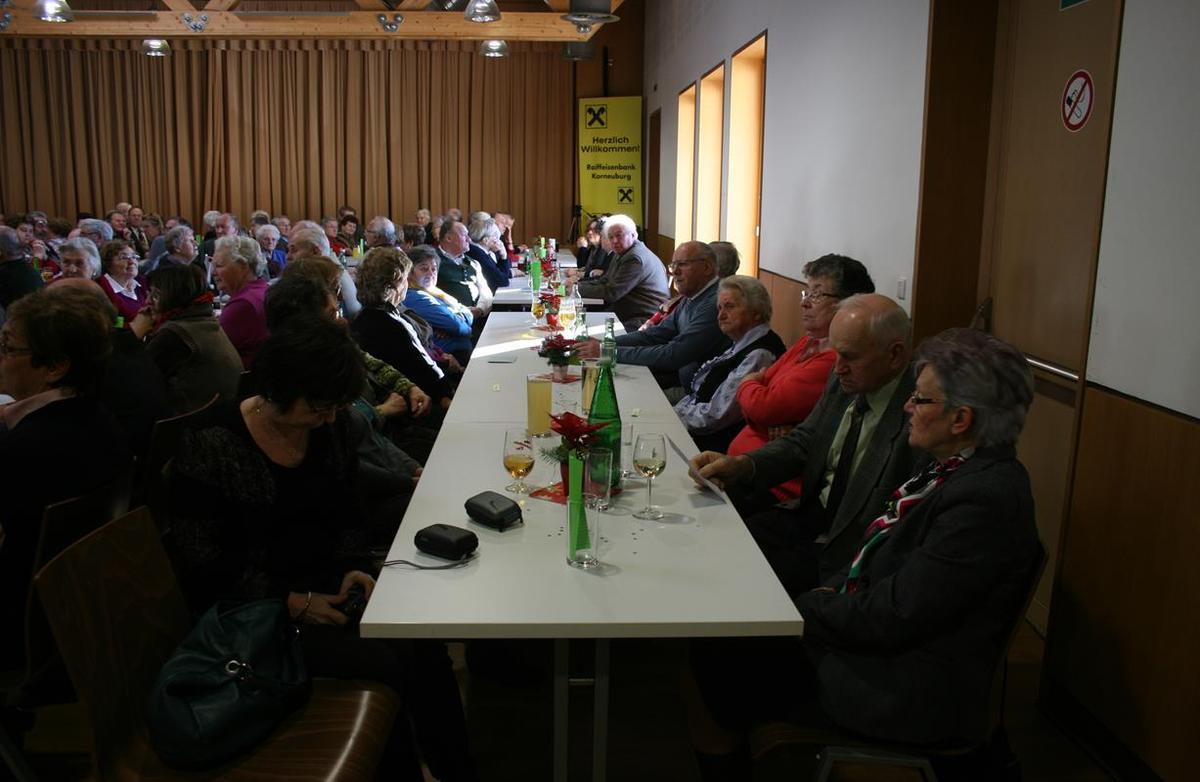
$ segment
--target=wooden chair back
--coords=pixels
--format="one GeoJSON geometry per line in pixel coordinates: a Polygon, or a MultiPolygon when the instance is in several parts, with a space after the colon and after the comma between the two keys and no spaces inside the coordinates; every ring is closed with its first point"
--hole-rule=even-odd
{"type": "Polygon", "coordinates": [[[166,467],[178,450],[183,433],[193,419],[208,411],[219,400],[219,394],[215,394],[206,404],[196,410],[156,422],[153,429],[148,453],[143,466],[140,500],[149,506],[154,519],[164,526],[169,518],[169,509],[166,467]]]}
{"type": "Polygon", "coordinates": [[[141,507],[104,525],[61,552],[35,575],[34,582],[62,656],[85,712],[92,741],[97,779],[112,779],[118,773],[123,753],[137,746],[145,747],[144,702],[160,668],[189,630],[190,618],[156,527],[147,508],[141,507]]]}
{"type": "MultiPolygon", "coordinates": [[[[132,467],[120,474],[112,481],[84,495],[48,505],[44,510],[31,572],[35,574],[48,562],[73,543],[128,510],[132,485],[132,467]]],[[[43,610],[30,583],[26,598],[24,635],[26,667],[22,682],[9,696],[10,703],[24,707],[32,707],[60,701],[69,693],[69,687],[63,687],[62,663],[43,610]]]]}

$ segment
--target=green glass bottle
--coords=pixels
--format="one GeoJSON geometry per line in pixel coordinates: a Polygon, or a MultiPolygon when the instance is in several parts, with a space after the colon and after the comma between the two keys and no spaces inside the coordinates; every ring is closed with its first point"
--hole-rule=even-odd
{"type": "Polygon", "coordinates": [[[599,373],[587,421],[591,424],[607,423],[605,427],[597,432],[599,445],[610,449],[612,456],[610,467],[609,485],[615,489],[619,484],[621,477],[621,423],[612,364],[600,363],[599,373]]]}

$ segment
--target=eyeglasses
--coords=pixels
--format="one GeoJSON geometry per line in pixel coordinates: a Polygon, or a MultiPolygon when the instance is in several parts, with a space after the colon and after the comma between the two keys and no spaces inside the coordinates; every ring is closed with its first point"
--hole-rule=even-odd
{"type": "Polygon", "coordinates": [[[808,290],[801,291],[801,302],[809,302],[815,305],[822,299],[824,298],[841,299],[836,294],[823,292],[812,292],[808,290]]]}
{"type": "Polygon", "coordinates": [[[920,396],[918,391],[914,391],[908,399],[908,402],[914,406],[920,406],[938,403],[941,404],[946,400],[941,400],[933,398],[920,396]]]}
{"type": "Polygon", "coordinates": [[[677,270],[683,269],[695,263],[703,262],[703,259],[684,259],[676,261],[669,262],[668,269],[673,272],[677,270]]]}

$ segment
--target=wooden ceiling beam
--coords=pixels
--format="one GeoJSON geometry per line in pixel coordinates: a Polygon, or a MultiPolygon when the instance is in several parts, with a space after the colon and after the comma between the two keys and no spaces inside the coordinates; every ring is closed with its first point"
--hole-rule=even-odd
{"type": "MultiPolygon", "coordinates": [[[[380,38],[468,40],[501,39],[512,41],[581,41],[591,37],[579,34],[572,25],[552,13],[505,13],[498,22],[483,24],[466,21],[461,13],[449,12],[424,12],[407,14],[395,34],[383,31],[378,20],[379,11],[352,11],[342,14],[303,15],[245,14],[207,9],[199,11],[189,5],[189,11],[146,13],[135,17],[113,18],[108,15],[78,19],[68,24],[38,21],[29,13],[14,13],[14,19],[6,35],[45,38],[248,38],[349,39],[380,38]],[[201,13],[209,19],[202,31],[192,32],[181,19],[185,12],[195,19],[201,13]]],[[[186,4],[186,0],[166,0],[171,3],[186,4]]]]}
{"type": "Polygon", "coordinates": [[[233,11],[239,4],[241,0],[209,0],[203,9],[205,13],[220,11],[233,11]]]}

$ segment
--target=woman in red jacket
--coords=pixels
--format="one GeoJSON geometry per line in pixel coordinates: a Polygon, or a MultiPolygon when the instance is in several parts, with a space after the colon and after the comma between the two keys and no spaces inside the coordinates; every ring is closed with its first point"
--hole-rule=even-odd
{"type": "MultiPolygon", "coordinates": [[[[823,392],[836,357],[829,344],[829,327],[840,301],[854,294],[875,292],[874,284],[862,263],[846,256],[829,254],[808,263],[803,270],[808,286],[801,297],[801,311],[806,333],[766,370],[752,373],[744,379],[737,392],[737,400],[747,422],[729,446],[729,456],[748,453],[781,436],[806,418],[823,392]]],[[[798,478],[771,488],[771,494],[780,502],[798,498],[802,491],[798,478]]]]}

